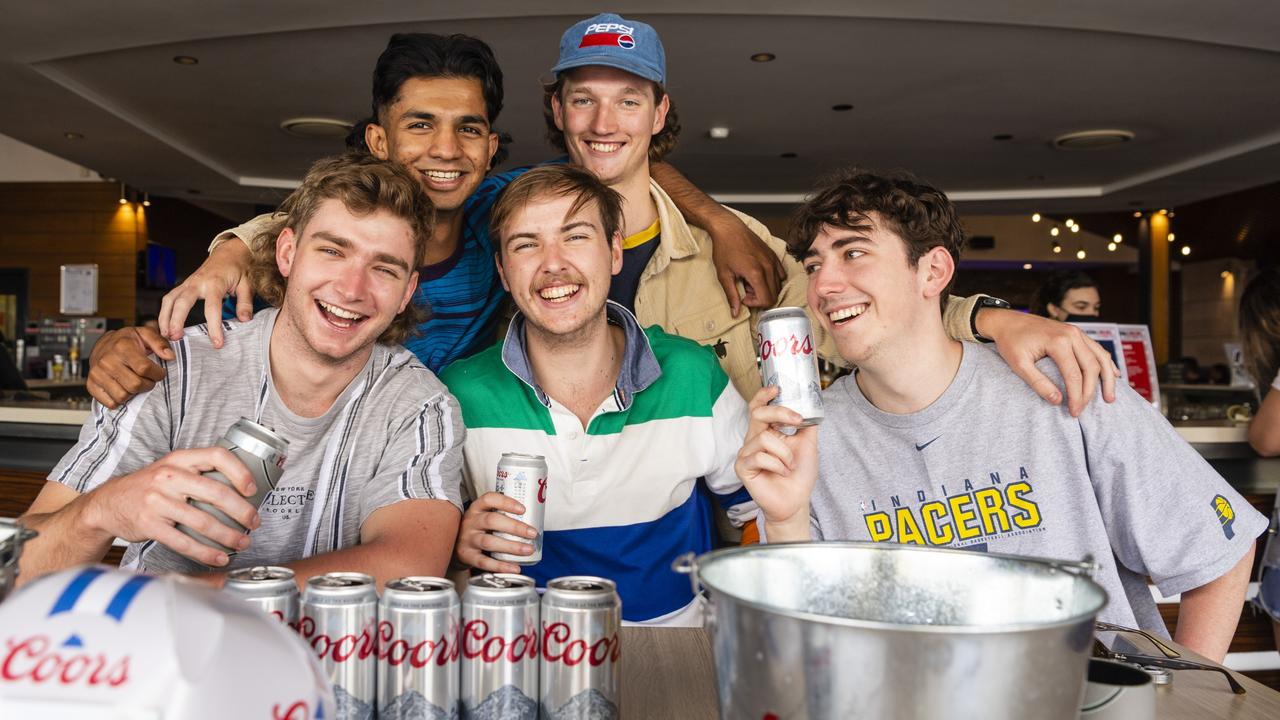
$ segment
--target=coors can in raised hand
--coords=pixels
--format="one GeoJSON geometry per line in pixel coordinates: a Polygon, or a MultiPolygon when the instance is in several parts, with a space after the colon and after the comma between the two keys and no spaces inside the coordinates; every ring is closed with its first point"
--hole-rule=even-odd
{"type": "Polygon", "coordinates": [[[371,720],[374,716],[377,649],[376,635],[377,627],[378,598],[373,577],[361,573],[335,572],[309,578],[302,595],[298,632],[320,659],[322,668],[332,685],[336,702],[338,720],[371,720]]]}
{"type": "MultiPolygon", "coordinates": [[[[522,515],[505,514],[536,529],[538,534],[532,541],[533,553],[527,556],[503,553],[491,553],[496,560],[521,564],[533,564],[539,562],[542,556],[544,519],[548,476],[548,466],[543,456],[514,453],[503,453],[496,472],[495,491],[515,499],[525,507],[522,515]]],[[[494,533],[500,538],[529,544],[529,539],[505,533],[494,533]]]]}
{"type": "MultiPolygon", "coordinates": [[[[243,417],[231,426],[217,444],[231,451],[249,470],[255,486],[255,495],[245,498],[255,509],[259,508],[266,497],[275,487],[283,471],[288,449],[288,440],[277,434],[271,429],[243,417]]],[[[226,526],[244,534],[250,531],[212,504],[200,500],[188,499],[189,503],[209,514],[226,526]]],[[[212,540],[185,525],[177,524],[177,529],[203,544],[233,555],[236,551],[212,540]]],[[[209,471],[202,474],[235,489],[232,483],[221,472],[209,471]]]]}
{"type": "Polygon", "coordinates": [[[538,714],[538,670],[539,600],[533,579],[517,574],[486,574],[470,578],[462,603],[462,642],[461,693],[465,716],[469,720],[534,720],[538,714]]]}
{"type": "Polygon", "coordinates": [[[800,414],[803,419],[799,426],[819,425],[824,416],[816,350],[809,318],[801,308],[785,307],[767,311],[759,317],[757,335],[763,385],[779,387],[779,394],[769,403],[786,407],[800,414]]]}
{"type": "Polygon", "coordinates": [[[408,577],[387,581],[379,605],[377,687],[379,720],[419,720],[457,717],[459,694],[459,643],[460,602],[453,583],[447,579],[428,577],[408,577]]]}
{"type": "Polygon", "coordinates": [[[542,599],[541,717],[553,720],[611,720],[620,717],[621,603],[614,582],[599,577],[572,576],[550,580],[542,599]]]}
{"type": "Polygon", "coordinates": [[[296,628],[299,620],[299,595],[295,581],[295,574],[291,569],[277,566],[256,566],[234,570],[228,573],[224,587],[224,591],[257,606],[290,627],[296,628]]]}

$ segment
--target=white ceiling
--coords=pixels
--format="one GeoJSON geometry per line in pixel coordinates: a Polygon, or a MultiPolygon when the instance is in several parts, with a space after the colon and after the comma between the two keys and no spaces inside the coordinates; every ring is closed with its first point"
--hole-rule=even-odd
{"type": "MultiPolygon", "coordinates": [[[[1171,206],[1280,180],[1280,4],[1272,2],[1161,0],[1031,2],[1027,0],[913,1],[740,0],[731,6],[699,0],[616,2],[611,9],[655,25],[667,46],[670,89],[685,128],[673,162],[710,193],[742,203],[797,197],[824,172],[847,163],[911,169],[965,201],[967,212],[1094,211],[1171,206]],[[1048,143],[1064,132],[1118,127],[1137,133],[1134,141],[1110,150],[1063,152],[1048,143]],[[705,130],[721,123],[733,129],[729,140],[710,140],[705,130]],[[773,64],[750,63],[755,52],[776,53],[773,64]],[[832,112],[838,102],[855,105],[852,112],[832,112]]],[[[355,120],[368,114],[371,67],[391,32],[414,31],[475,34],[491,44],[506,72],[506,106],[497,125],[513,134],[512,163],[531,163],[551,154],[543,138],[538,80],[554,62],[559,35],[570,23],[601,10],[597,3],[512,0],[460,3],[168,0],[6,2],[0,21],[0,132],[150,192],[228,201],[275,203],[315,157],[339,150],[339,142],[288,137],[277,126],[287,117],[321,115],[355,120]],[[196,56],[196,66],[175,65],[174,55],[196,56]]]]}

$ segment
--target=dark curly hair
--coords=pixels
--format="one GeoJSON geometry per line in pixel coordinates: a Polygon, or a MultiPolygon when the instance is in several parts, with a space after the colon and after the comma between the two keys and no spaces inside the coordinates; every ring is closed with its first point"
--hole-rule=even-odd
{"type": "MultiPolygon", "coordinates": [[[[801,261],[824,226],[853,229],[866,227],[869,213],[876,212],[887,228],[902,238],[905,244],[908,263],[913,267],[932,247],[944,247],[958,266],[966,237],[955,207],[942,191],[921,181],[909,173],[900,171],[881,174],[855,167],[839,171],[821,183],[815,191],[796,211],[792,219],[792,232],[787,242],[788,252],[801,261]]],[[[949,295],[954,281],[954,275],[942,294],[949,295]]]]}
{"type": "MultiPolygon", "coordinates": [[[[648,154],[649,162],[660,162],[676,149],[681,128],[674,100],[671,99],[663,128],[651,138],[648,154]]],[[[555,149],[563,153],[567,153],[567,147],[563,133],[556,125],[551,98],[558,97],[563,102],[562,94],[565,73],[561,73],[555,80],[543,83],[543,103],[544,119],[547,129],[546,138],[555,149]]],[[[649,81],[653,89],[655,103],[660,103],[664,97],[669,97],[660,83],[649,81]]]]}
{"type": "Polygon", "coordinates": [[[1071,290],[1081,288],[1097,287],[1097,283],[1087,274],[1078,270],[1057,270],[1050,274],[1034,296],[1031,307],[1032,313],[1042,317],[1052,317],[1048,309],[1050,303],[1062,309],[1066,295],[1071,290]]]}
{"type": "Polygon", "coordinates": [[[399,33],[393,35],[378,60],[373,73],[372,110],[373,117],[379,117],[382,110],[394,104],[404,82],[417,77],[473,78],[479,81],[485,102],[487,119],[492,127],[503,107],[503,75],[490,47],[479,39],[462,34],[444,35],[424,33],[399,33]]]}

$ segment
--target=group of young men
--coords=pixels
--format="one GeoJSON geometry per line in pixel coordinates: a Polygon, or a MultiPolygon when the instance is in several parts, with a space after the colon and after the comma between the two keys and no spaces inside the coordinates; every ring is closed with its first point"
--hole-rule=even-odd
{"type": "Polygon", "coordinates": [[[1092,554],[1111,599],[1103,619],[1164,632],[1145,580],[1184,597],[1178,639],[1212,657],[1222,657],[1239,614],[1255,539],[1267,523],[1116,376],[1106,353],[1070,326],[1000,308],[991,297],[949,298],[964,234],[944,194],[909,177],[850,170],[824,184],[800,210],[793,238],[785,244],[755,220],[715,204],[662,161],[677,136],[661,39],[650,26],[606,13],[568,28],[545,92],[548,136],[568,161],[493,174],[503,77],[487,45],[468,36],[395,35],[378,61],[363,151],[318,162],[280,210],[217,237],[207,262],[163,302],[159,333],[130,328],[103,339],[95,351],[88,387],[101,402],[23,520],[41,533],[22,556],[23,578],[102,558],[114,538],[130,542],[123,564],[145,572],[187,572],[217,585],[230,567],[287,564],[302,578],[331,570],[361,570],[378,578],[469,571],[525,572],[540,581],[566,574],[599,574],[617,581],[627,622],[700,625],[700,602],[670,565],[675,556],[716,546],[716,507],[750,540],[851,539],[923,544],[1076,559],[1092,554]],[[753,338],[757,313],[777,306],[807,306],[821,353],[856,370],[827,389],[825,423],[788,435],[777,429],[797,421],[761,384],[753,338]],[[494,534],[533,537],[533,529],[507,516],[524,508],[494,490],[495,468],[505,451],[543,455],[549,467],[542,561],[524,566],[495,560],[490,553],[529,554],[529,546],[494,534]],[[241,415],[267,424],[290,441],[281,482],[257,511],[244,500],[253,481],[216,439],[241,415]],[[237,534],[187,501],[211,502],[251,531],[237,534]],[[174,529],[186,525],[239,552],[229,556],[174,529]],[[239,322],[224,322],[214,313],[226,294],[237,296],[239,322]],[[210,322],[183,330],[185,313],[202,298],[210,322]],[[200,473],[224,472],[238,493],[200,473]],[[252,315],[254,293],[274,306],[252,315]],[[516,309],[499,338],[507,301],[516,309]]]}

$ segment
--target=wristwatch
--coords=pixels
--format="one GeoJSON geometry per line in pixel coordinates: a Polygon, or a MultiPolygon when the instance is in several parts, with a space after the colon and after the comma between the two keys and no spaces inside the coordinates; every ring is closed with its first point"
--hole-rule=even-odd
{"type": "Polygon", "coordinates": [[[980,295],[974,304],[970,317],[970,325],[973,336],[979,341],[985,343],[990,343],[994,341],[981,335],[977,329],[976,322],[979,311],[984,308],[996,308],[1011,309],[1011,304],[1005,300],[985,295],[980,295]]]}

